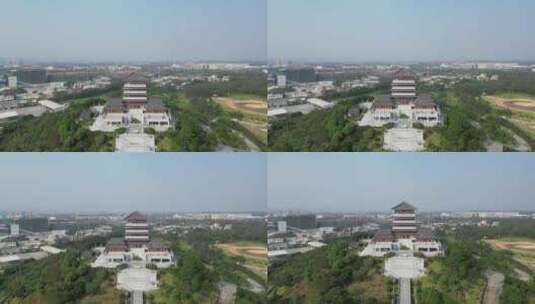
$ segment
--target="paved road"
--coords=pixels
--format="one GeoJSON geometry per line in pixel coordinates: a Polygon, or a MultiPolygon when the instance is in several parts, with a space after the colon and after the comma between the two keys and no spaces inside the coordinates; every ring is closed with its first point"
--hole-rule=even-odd
{"type": "Polygon", "coordinates": [[[483,299],[483,304],[499,304],[500,302],[499,300],[503,285],[504,275],[500,273],[493,271],[488,271],[484,274],[487,278],[487,285],[483,299]]]}
{"type": "Polygon", "coordinates": [[[141,291],[134,291],[133,294],[132,299],[133,304],[143,304],[143,292],[141,291]]]}
{"type": "Polygon", "coordinates": [[[400,278],[400,299],[399,304],[411,304],[411,284],[410,279],[406,278],[402,278],[401,280],[400,278]]]}

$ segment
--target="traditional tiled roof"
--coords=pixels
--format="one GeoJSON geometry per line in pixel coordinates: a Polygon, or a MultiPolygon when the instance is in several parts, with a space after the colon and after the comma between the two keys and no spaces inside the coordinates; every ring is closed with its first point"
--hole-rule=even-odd
{"type": "Polygon", "coordinates": [[[128,249],[128,247],[125,242],[124,239],[120,238],[111,238],[106,245],[105,250],[105,251],[109,252],[110,251],[127,251],[128,249]]]}
{"type": "Polygon", "coordinates": [[[122,103],[122,102],[121,98],[112,98],[108,100],[104,106],[104,111],[107,112],[120,112],[124,111],[124,106],[122,103]]]}
{"type": "Polygon", "coordinates": [[[136,72],[135,72],[131,74],[125,79],[125,82],[138,83],[142,82],[143,83],[148,83],[149,81],[150,80],[146,77],[136,72]]]}
{"type": "Polygon", "coordinates": [[[149,251],[168,251],[169,249],[169,248],[164,242],[157,240],[153,240],[148,243],[147,247],[149,251]]]}
{"type": "Polygon", "coordinates": [[[437,105],[436,104],[433,99],[431,95],[427,94],[423,94],[418,96],[415,102],[415,108],[436,108],[437,105]]]}
{"type": "Polygon", "coordinates": [[[149,99],[147,104],[146,104],[145,108],[148,112],[155,111],[159,112],[164,111],[166,111],[166,107],[161,98],[157,97],[154,97],[149,99]]]}
{"type": "Polygon", "coordinates": [[[394,108],[394,104],[390,96],[391,95],[378,95],[375,99],[374,103],[372,105],[372,109],[385,108],[394,108]]]}
{"type": "Polygon", "coordinates": [[[432,229],[426,228],[420,228],[418,231],[417,235],[416,233],[416,239],[419,241],[431,241],[435,239],[435,237],[432,229]]]}
{"type": "Polygon", "coordinates": [[[392,242],[394,241],[394,237],[391,231],[392,230],[385,229],[383,229],[378,231],[377,232],[374,236],[373,239],[374,242],[392,242]]]}
{"type": "Polygon", "coordinates": [[[416,208],[410,204],[406,202],[403,202],[391,208],[393,210],[416,210],[416,208]]]}
{"type": "Polygon", "coordinates": [[[132,212],[132,213],[125,217],[125,220],[130,221],[128,220],[145,221],[147,220],[146,216],[143,215],[137,211],[132,212]]]}

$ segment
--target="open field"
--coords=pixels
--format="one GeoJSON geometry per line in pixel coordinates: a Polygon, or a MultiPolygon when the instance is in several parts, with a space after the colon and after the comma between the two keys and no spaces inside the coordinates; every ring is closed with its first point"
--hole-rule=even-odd
{"type": "Polygon", "coordinates": [[[500,95],[488,95],[483,97],[492,105],[497,108],[510,110],[512,115],[509,120],[524,131],[528,133],[533,138],[535,138],[535,97],[521,94],[504,94],[500,95]]]}
{"type": "Polygon", "coordinates": [[[506,238],[502,239],[488,240],[485,241],[495,248],[505,250],[510,250],[513,254],[514,258],[520,263],[528,267],[533,270],[535,270],[535,240],[517,238],[506,238]]]}
{"type": "Polygon", "coordinates": [[[239,256],[244,257],[246,261],[245,266],[255,272],[263,276],[267,276],[267,265],[268,261],[267,256],[267,247],[263,244],[244,242],[239,242],[235,243],[231,243],[217,244],[216,247],[222,249],[226,253],[233,256],[239,256]]]}
{"type": "Polygon", "coordinates": [[[238,97],[219,97],[214,99],[218,104],[222,105],[225,109],[233,111],[241,112],[245,114],[267,115],[267,102],[263,100],[251,98],[247,99],[243,99],[238,97]]]}
{"type": "Polygon", "coordinates": [[[240,119],[235,118],[234,120],[240,124],[250,132],[263,143],[267,143],[267,102],[254,96],[242,95],[236,95],[238,96],[226,97],[222,97],[214,98],[215,102],[222,106],[226,111],[242,114],[240,119]]]}
{"type": "Polygon", "coordinates": [[[492,95],[486,96],[487,100],[491,101],[495,105],[499,107],[508,109],[513,110],[525,111],[530,112],[535,112],[535,98],[528,95],[503,94],[505,95],[492,95]]]}

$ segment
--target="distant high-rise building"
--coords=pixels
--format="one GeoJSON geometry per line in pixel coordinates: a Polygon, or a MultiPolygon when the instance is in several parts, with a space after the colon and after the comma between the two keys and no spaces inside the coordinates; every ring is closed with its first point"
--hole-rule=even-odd
{"type": "Polygon", "coordinates": [[[286,75],[277,75],[277,86],[280,87],[286,87],[287,83],[287,79],[286,75]]]}
{"type": "Polygon", "coordinates": [[[17,81],[17,77],[15,76],[11,76],[7,77],[7,84],[8,88],[12,89],[16,89],[18,85],[17,81]]]}
{"type": "Polygon", "coordinates": [[[17,80],[20,82],[35,84],[43,83],[47,82],[47,71],[44,69],[24,69],[20,70],[17,70],[16,73],[17,80]]]}
{"type": "Polygon", "coordinates": [[[278,232],[282,233],[286,233],[287,231],[287,222],[285,221],[279,221],[277,222],[278,232]]]}
{"type": "Polygon", "coordinates": [[[416,209],[415,207],[405,202],[402,202],[392,208],[392,232],[397,239],[407,239],[415,236],[417,232],[416,217],[415,213],[416,209]]]}
{"type": "Polygon", "coordinates": [[[149,234],[149,224],[147,218],[139,212],[135,211],[127,216],[125,219],[125,234],[124,238],[128,246],[132,248],[137,248],[141,247],[146,244],[150,241],[149,234]]]}
{"type": "Polygon", "coordinates": [[[315,70],[312,68],[291,68],[293,69],[288,69],[286,72],[287,79],[291,81],[304,83],[309,82],[314,82],[317,80],[315,70]]]}
{"type": "Polygon", "coordinates": [[[314,229],[317,227],[316,222],[316,216],[314,215],[297,215],[295,216],[289,216],[285,218],[286,223],[287,221],[287,226],[296,228],[301,229],[314,229]]]}
{"type": "Polygon", "coordinates": [[[20,228],[18,224],[11,224],[10,227],[10,235],[13,236],[18,236],[20,233],[20,228]]]}
{"type": "Polygon", "coordinates": [[[49,225],[48,218],[23,218],[18,221],[19,226],[21,230],[26,230],[32,232],[44,232],[49,231],[49,225]]]}

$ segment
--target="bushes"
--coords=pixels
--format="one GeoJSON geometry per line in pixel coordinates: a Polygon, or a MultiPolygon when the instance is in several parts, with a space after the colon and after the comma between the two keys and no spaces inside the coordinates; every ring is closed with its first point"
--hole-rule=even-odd
{"type": "Polygon", "coordinates": [[[154,135],[156,134],[156,130],[155,129],[150,127],[146,127],[145,129],[144,127],[144,132],[147,134],[154,135]]]}

